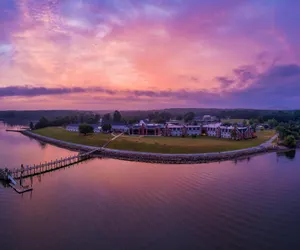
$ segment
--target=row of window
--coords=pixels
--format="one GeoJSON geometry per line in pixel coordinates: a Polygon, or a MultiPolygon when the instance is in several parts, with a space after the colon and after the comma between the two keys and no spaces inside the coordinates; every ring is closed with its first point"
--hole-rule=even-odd
{"type": "MultiPolygon", "coordinates": [[[[194,127],[192,128],[187,128],[187,131],[200,131],[200,127],[194,127]]],[[[173,131],[182,131],[183,128],[169,128],[173,131]]]]}
{"type": "MultiPolygon", "coordinates": [[[[227,133],[232,131],[232,129],[221,129],[221,133],[227,133]]],[[[215,132],[218,130],[215,128],[207,128],[207,131],[210,132],[215,132]]]]}

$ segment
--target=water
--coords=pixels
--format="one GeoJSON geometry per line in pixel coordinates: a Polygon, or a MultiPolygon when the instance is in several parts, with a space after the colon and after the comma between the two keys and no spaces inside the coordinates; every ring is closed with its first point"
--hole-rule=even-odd
{"type": "MultiPolygon", "coordinates": [[[[298,234],[300,227],[300,154],[278,155],[274,153],[235,162],[231,161],[219,163],[192,165],[167,165],[127,162],[110,159],[96,159],[74,166],[27,180],[27,184],[33,185],[34,192],[19,195],[9,188],[0,187],[0,250],[21,249],[39,250],[57,249],[179,249],[300,249],[300,240],[298,234]]],[[[1,128],[0,133],[0,154],[1,164],[13,168],[21,164],[36,163],[73,154],[75,153],[49,145],[45,145],[16,133],[7,133],[1,128]]]]}

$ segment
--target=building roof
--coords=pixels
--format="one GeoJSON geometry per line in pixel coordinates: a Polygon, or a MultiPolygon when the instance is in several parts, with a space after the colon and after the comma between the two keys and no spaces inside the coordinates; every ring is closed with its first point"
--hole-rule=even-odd
{"type": "Polygon", "coordinates": [[[133,128],[139,128],[143,126],[148,129],[160,128],[164,128],[166,126],[163,124],[158,124],[150,123],[146,123],[146,122],[142,120],[137,124],[135,124],[130,127],[133,128]]]}
{"type": "Polygon", "coordinates": [[[205,125],[202,127],[209,128],[216,128],[220,127],[222,123],[216,123],[212,124],[205,125]]]}
{"type": "MultiPolygon", "coordinates": [[[[209,128],[218,128],[218,127],[222,129],[233,129],[236,127],[231,125],[229,126],[223,126],[222,123],[214,123],[216,124],[211,124],[205,125],[202,127],[209,128]]],[[[246,129],[248,128],[247,126],[245,127],[246,126],[241,127],[237,126],[237,129],[242,130],[242,129],[246,129]]]]}
{"type": "Polygon", "coordinates": [[[181,125],[168,124],[168,128],[182,128],[185,126],[181,125]]]}

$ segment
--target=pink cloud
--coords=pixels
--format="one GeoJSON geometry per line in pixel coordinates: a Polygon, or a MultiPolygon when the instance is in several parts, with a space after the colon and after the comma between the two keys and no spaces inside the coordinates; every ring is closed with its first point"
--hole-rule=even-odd
{"type": "MultiPolygon", "coordinates": [[[[68,103],[54,96],[48,96],[44,105],[48,107],[52,105],[62,108],[66,106],[76,108],[81,105],[94,107],[97,100],[106,100],[105,108],[118,106],[132,101],[131,106],[168,106],[178,105],[185,106],[194,105],[199,106],[219,104],[218,100],[227,90],[234,91],[250,89],[255,82],[257,74],[262,74],[270,68],[271,62],[278,60],[285,64],[299,63],[299,49],[285,26],[277,25],[282,15],[275,4],[236,0],[224,1],[202,1],[188,0],[183,2],[155,1],[116,1],[117,5],[111,2],[70,0],[53,2],[19,0],[16,6],[18,15],[5,32],[5,43],[11,50],[2,54],[3,62],[0,66],[0,87],[23,87],[29,85],[36,88],[54,89],[97,88],[110,89],[119,93],[115,96],[109,96],[105,93],[71,93],[67,91],[59,94],[67,96],[68,103]],[[144,93],[170,93],[170,90],[179,94],[171,97],[154,95],[145,97],[144,93]],[[198,99],[193,93],[201,93],[202,100],[208,99],[207,103],[198,99]],[[257,59],[264,52],[267,56],[257,59]]],[[[10,105],[5,97],[0,100],[0,106],[7,108],[21,105],[27,108],[34,107],[39,99],[38,95],[32,95],[24,105],[24,98],[17,95],[10,105]]],[[[9,22],[0,18],[0,27],[9,22]]],[[[239,105],[238,101],[230,103],[227,98],[228,105],[239,105]]],[[[0,41],[0,52],[4,45],[0,41]]]]}

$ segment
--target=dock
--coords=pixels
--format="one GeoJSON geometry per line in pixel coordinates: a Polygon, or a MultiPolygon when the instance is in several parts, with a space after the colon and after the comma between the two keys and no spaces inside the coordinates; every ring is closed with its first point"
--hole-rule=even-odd
{"type": "Polygon", "coordinates": [[[21,132],[27,130],[25,129],[6,129],[6,132],[21,132]]]}
{"type": "Polygon", "coordinates": [[[27,166],[21,165],[21,168],[10,170],[9,173],[12,177],[14,179],[26,178],[52,171],[72,165],[84,161],[93,157],[92,155],[98,150],[93,150],[93,151],[64,158],[58,159],[51,161],[34,165],[36,164],[29,166],[28,164],[27,166]]]}
{"type": "Polygon", "coordinates": [[[4,169],[6,170],[0,168],[0,180],[3,180],[9,182],[9,185],[18,193],[22,193],[32,191],[32,187],[25,187],[20,184],[18,184],[16,180],[20,179],[20,183],[23,178],[33,177],[33,176],[57,170],[71,165],[76,164],[81,162],[92,158],[94,153],[95,153],[99,150],[97,149],[84,153],[80,153],[76,155],[59,159],[53,160],[48,162],[42,163],[35,165],[30,165],[25,166],[22,164],[20,168],[12,169],[4,169]]]}

